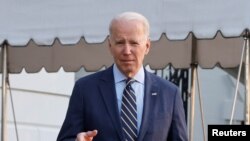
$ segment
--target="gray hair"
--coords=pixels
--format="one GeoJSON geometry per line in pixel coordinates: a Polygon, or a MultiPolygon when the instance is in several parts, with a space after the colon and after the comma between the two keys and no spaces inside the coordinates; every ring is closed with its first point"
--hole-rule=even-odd
{"type": "Polygon", "coordinates": [[[123,13],[122,13],[114,17],[111,21],[109,27],[109,33],[111,36],[112,30],[112,26],[115,21],[124,20],[130,21],[131,20],[135,20],[139,21],[143,24],[146,36],[149,37],[150,32],[150,28],[149,23],[146,17],[145,17],[141,14],[134,12],[125,12],[123,13]]]}

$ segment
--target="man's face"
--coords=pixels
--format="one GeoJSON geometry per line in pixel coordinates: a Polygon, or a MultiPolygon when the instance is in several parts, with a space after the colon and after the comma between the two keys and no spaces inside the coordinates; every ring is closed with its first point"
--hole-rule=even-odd
{"type": "Polygon", "coordinates": [[[113,24],[111,32],[112,32],[110,37],[109,40],[109,45],[110,51],[114,58],[114,60],[118,67],[121,72],[128,77],[133,77],[138,71],[143,64],[144,56],[149,52],[150,46],[150,41],[146,35],[143,26],[140,22],[134,20],[132,21],[117,21],[113,24]]]}

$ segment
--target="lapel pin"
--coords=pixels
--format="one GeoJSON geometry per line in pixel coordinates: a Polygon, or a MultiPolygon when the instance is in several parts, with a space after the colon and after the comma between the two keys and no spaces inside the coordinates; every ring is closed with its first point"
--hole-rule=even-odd
{"type": "Polygon", "coordinates": [[[152,93],[152,96],[156,96],[158,94],[156,93],[152,93]]]}

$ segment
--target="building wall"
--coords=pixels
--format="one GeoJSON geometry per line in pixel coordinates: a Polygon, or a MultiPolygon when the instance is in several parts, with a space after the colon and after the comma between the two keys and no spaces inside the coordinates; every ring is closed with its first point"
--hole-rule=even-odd
{"type": "Polygon", "coordinates": [[[8,135],[7,140],[10,141],[17,141],[17,134],[16,134],[13,114],[10,93],[12,94],[13,102],[17,124],[17,129],[18,133],[19,141],[55,141],[60,128],[64,119],[68,105],[69,97],[71,93],[74,82],[74,73],[65,73],[62,69],[57,73],[48,73],[43,70],[41,72],[34,74],[28,74],[24,72],[20,74],[10,74],[9,78],[11,91],[8,91],[7,96],[8,94],[7,101],[8,105],[7,110],[7,117],[8,121],[7,126],[8,130],[7,131],[8,135]]]}

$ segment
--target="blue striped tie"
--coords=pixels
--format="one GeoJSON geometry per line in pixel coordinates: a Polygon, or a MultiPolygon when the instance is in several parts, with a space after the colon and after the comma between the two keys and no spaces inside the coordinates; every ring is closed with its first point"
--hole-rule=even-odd
{"type": "Polygon", "coordinates": [[[131,79],[127,79],[126,81],[126,85],[123,93],[121,111],[121,119],[123,132],[125,137],[125,141],[135,141],[137,137],[137,115],[136,98],[135,93],[131,85],[135,80],[131,79]]]}

